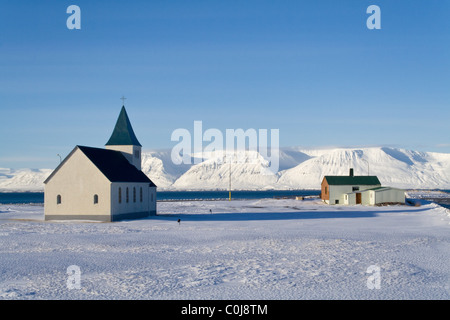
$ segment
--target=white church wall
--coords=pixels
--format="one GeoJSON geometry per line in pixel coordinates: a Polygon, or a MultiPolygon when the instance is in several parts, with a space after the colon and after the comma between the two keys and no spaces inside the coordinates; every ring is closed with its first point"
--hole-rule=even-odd
{"type": "MultiPolygon", "coordinates": [[[[124,183],[113,183],[111,186],[111,197],[112,201],[111,206],[111,212],[114,220],[125,218],[127,216],[130,218],[144,217],[153,213],[149,211],[151,199],[151,195],[149,192],[149,183],[124,183]],[[141,188],[142,190],[142,202],[141,199],[141,188]],[[128,190],[128,197],[127,194],[127,188],[128,190]]],[[[153,197],[156,203],[156,193],[153,197]]],[[[156,204],[154,209],[156,210],[156,204]]]]}
{"type": "Polygon", "coordinates": [[[75,150],[75,152],[66,160],[64,164],[45,186],[45,214],[46,220],[53,219],[67,219],[77,215],[77,219],[95,219],[108,221],[110,214],[110,183],[106,177],[102,174],[80,150],[75,150]],[[97,203],[94,203],[94,196],[97,195],[97,203]],[[61,201],[57,202],[59,194],[61,201]]]}
{"type": "Polygon", "coordinates": [[[149,209],[150,215],[156,215],[157,205],[157,194],[156,192],[157,188],[155,187],[150,187],[149,190],[149,199],[150,197],[149,205],[149,209]]]}

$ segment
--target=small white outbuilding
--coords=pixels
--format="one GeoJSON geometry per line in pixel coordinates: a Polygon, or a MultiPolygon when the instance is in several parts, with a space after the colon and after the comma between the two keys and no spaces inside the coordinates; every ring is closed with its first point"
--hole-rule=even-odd
{"type": "Polygon", "coordinates": [[[361,192],[362,204],[371,205],[375,205],[393,203],[398,203],[405,204],[405,190],[391,187],[379,187],[374,189],[365,190],[361,192]]]}

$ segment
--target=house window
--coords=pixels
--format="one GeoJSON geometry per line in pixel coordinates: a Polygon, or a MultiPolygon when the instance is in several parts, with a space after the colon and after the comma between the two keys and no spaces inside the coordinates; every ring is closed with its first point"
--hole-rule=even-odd
{"type": "Polygon", "coordinates": [[[140,189],[140,202],[143,202],[143,190],[141,186],[140,189]]]}
{"type": "Polygon", "coordinates": [[[133,202],[136,202],[136,189],[137,188],[133,187],[133,202]]]}
{"type": "Polygon", "coordinates": [[[339,204],[339,200],[335,200],[335,204],[339,204]]]}
{"type": "Polygon", "coordinates": [[[358,186],[354,187],[356,186],[352,187],[352,191],[354,192],[355,191],[359,191],[360,188],[358,186]]]}
{"type": "Polygon", "coordinates": [[[329,187],[325,186],[325,194],[327,194],[328,188],[329,187]]]}
{"type": "Polygon", "coordinates": [[[151,195],[151,202],[153,202],[153,192],[151,195]]]}
{"type": "Polygon", "coordinates": [[[348,195],[345,195],[345,200],[348,200],[348,195]]]}
{"type": "Polygon", "coordinates": [[[136,150],[135,152],[134,150],[134,154],[135,158],[138,158],[139,160],[139,151],[136,150]]]}
{"type": "Polygon", "coordinates": [[[94,204],[98,204],[98,196],[96,193],[93,198],[93,200],[94,204]]]}
{"type": "Polygon", "coordinates": [[[57,204],[61,204],[61,195],[57,195],[57,204]]]}
{"type": "Polygon", "coordinates": [[[130,202],[129,201],[129,189],[127,186],[126,191],[126,203],[130,202]]]}
{"type": "Polygon", "coordinates": [[[119,204],[122,203],[122,194],[121,189],[119,186],[118,194],[118,198],[119,204]]]}

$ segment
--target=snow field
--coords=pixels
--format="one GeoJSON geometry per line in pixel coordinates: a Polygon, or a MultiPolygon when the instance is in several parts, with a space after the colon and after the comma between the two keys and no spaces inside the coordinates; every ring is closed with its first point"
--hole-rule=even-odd
{"type": "Polygon", "coordinates": [[[252,300],[277,299],[285,300],[312,299],[448,299],[450,295],[450,218],[446,210],[434,204],[423,205],[419,207],[401,206],[372,207],[356,206],[328,206],[315,199],[305,201],[262,199],[263,200],[162,202],[158,204],[158,216],[153,218],[112,223],[101,223],[85,221],[43,222],[43,206],[0,205],[0,299],[248,299],[252,300]],[[66,268],[75,264],[81,268],[81,289],[68,289],[66,268]],[[381,289],[368,289],[367,282],[370,275],[366,271],[371,264],[380,267],[381,289]]]}

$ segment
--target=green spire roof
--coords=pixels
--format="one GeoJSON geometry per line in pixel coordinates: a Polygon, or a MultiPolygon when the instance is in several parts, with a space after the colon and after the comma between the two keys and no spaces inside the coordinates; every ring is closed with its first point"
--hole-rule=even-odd
{"type": "Polygon", "coordinates": [[[142,146],[137,139],[133,130],[127,114],[124,106],[123,106],[117,121],[113,132],[109,140],[105,145],[129,145],[142,146]]]}

